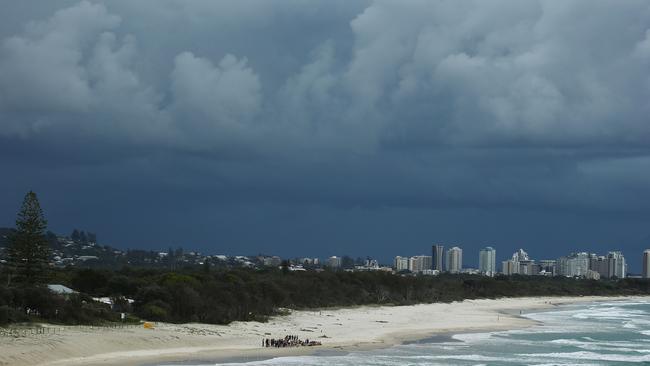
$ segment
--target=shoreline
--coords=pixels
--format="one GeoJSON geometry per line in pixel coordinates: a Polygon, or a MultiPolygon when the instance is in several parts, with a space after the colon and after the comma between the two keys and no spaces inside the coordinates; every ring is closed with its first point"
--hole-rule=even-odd
{"type": "Polygon", "coordinates": [[[461,302],[425,304],[402,306],[364,306],[348,308],[292,311],[289,315],[273,317],[266,323],[248,322],[234,322],[228,325],[190,324],[174,324],[158,323],[155,329],[85,329],[81,327],[65,327],[63,332],[55,335],[15,338],[5,337],[0,345],[0,365],[22,366],[27,365],[51,366],[64,365],[109,365],[146,366],[166,364],[233,362],[244,362],[281,357],[371,350],[384,348],[437,336],[519,329],[534,326],[536,322],[521,316],[520,312],[542,311],[564,305],[604,301],[617,301],[633,299],[649,299],[642,296],[585,296],[581,297],[536,297],[466,300],[461,302]],[[322,341],[324,345],[312,347],[261,348],[262,338],[280,337],[287,334],[298,334],[302,340],[306,338],[322,341]]]}

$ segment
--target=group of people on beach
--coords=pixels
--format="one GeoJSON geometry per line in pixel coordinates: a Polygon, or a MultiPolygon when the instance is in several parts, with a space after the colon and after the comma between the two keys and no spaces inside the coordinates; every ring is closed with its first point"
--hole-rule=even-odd
{"type": "Polygon", "coordinates": [[[321,342],[310,340],[308,339],[302,340],[296,335],[287,335],[283,338],[275,339],[266,338],[262,340],[262,347],[271,347],[280,348],[287,347],[310,346],[317,346],[321,345],[321,342]]]}

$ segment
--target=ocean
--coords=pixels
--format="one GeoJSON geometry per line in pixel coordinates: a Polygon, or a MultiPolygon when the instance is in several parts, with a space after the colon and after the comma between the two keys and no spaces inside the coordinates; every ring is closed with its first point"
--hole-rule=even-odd
{"type": "Polygon", "coordinates": [[[387,366],[394,365],[553,365],[629,365],[650,364],[650,302],[636,301],[617,301],[564,306],[548,311],[524,314],[528,318],[538,321],[539,325],[519,330],[459,334],[448,337],[435,337],[431,339],[384,349],[343,354],[287,357],[242,363],[231,363],[215,365],[296,365],[354,366],[367,365],[387,366]]]}

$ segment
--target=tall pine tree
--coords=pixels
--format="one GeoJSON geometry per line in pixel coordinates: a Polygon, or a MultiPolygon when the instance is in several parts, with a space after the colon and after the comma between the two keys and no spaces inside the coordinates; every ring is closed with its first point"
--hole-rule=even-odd
{"type": "Polygon", "coordinates": [[[12,272],[16,282],[26,284],[37,284],[43,282],[46,278],[46,271],[48,266],[49,252],[49,246],[45,234],[46,227],[47,223],[35,193],[31,191],[26,194],[16,221],[16,231],[9,239],[9,261],[12,272]]]}

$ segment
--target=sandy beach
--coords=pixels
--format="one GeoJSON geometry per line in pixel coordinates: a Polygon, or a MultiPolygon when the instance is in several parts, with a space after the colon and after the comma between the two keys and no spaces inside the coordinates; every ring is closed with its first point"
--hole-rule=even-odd
{"type": "Polygon", "coordinates": [[[274,317],[268,323],[248,322],[236,322],[229,325],[185,324],[181,325],[157,323],[154,329],[139,327],[123,329],[80,327],[66,327],[54,334],[40,334],[23,337],[0,337],[0,365],[22,366],[27,365],[154,365],[158,363],[194,360],[252,359],[311,353],[320,350],[339,350],[344,351],[385,347],[438,334],[512,329],[531,326],[535,323],[519,316],[520,312],[549,308],[564,304],[583,302],[619,300],[623,297],[537,297],[488,300],[469,300],[447,304],[425,304],[409,306],[373,306],[315,311],[292,311],[290,315],[274,317]],[[323,342],[320,347],[272,348],[261,348],[262,338],[281,338],[288,333],[323,342]]]}

